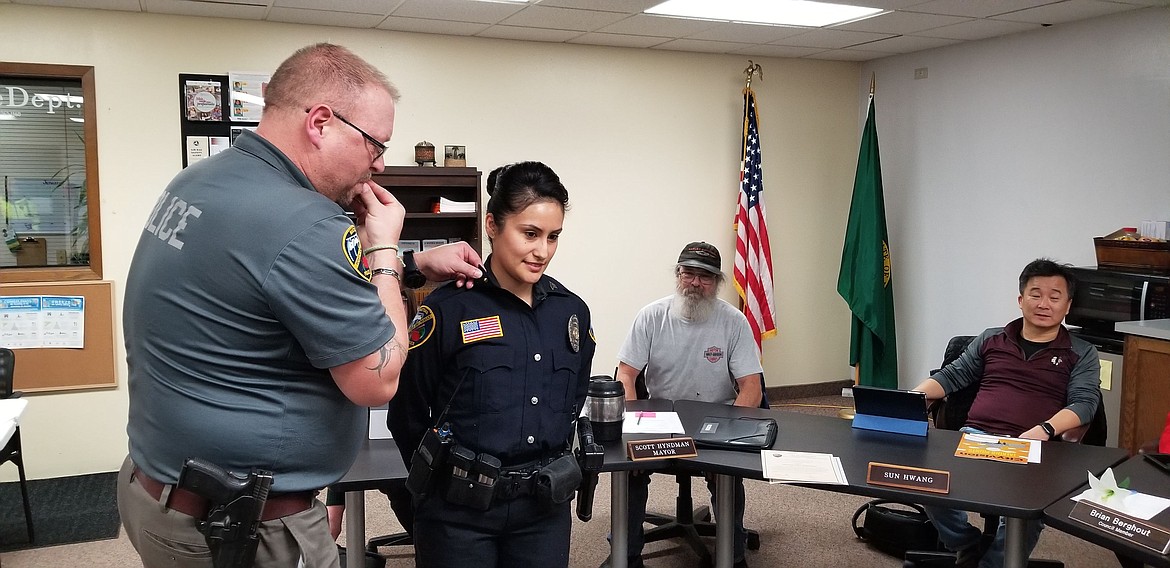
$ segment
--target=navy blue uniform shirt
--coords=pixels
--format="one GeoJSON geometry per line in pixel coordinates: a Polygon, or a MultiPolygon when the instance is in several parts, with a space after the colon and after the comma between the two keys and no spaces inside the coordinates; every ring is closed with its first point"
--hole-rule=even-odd
{"type": "Polygon", "coordinates": [[[561,453],[566,449],[585,398],[596,344],[592,334],[590,313],[584,301],[547,274],[534,285],[532,307],[499,285],[491,271],[490,256],[485,277],[468,290],[449,283],[429,295],[415,316],[410,329],[410,349],[396,396],[391,402],[387,423],[408,465],[426,429],[443,422],[449,422],[456,442],[468,449],[493,455],[507,468],[561,453]]]}

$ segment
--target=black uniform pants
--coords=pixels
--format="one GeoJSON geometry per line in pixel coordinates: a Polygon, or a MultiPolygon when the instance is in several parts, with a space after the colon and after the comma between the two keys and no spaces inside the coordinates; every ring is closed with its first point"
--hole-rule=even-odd
{"type": "Polygon", "coordinates": [[[557,505],[539,505],[534,495],[507,501],[498,501],[485,513],[449,503],[440,495],[430,495],[416,506],[414,538],[417,568],[568,568],[572,501],[557,505]]]}

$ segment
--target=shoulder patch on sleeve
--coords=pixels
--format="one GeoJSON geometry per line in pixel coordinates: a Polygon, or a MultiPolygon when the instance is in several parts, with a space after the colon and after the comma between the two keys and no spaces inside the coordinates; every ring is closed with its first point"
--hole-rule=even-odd
{"type": "Polygon", "coordinates": [[[409,328],[409,346],[408,350],[412,350],[417,347],[425,343],[432,335],[436,325],[436,319],[434,314],[428,306],[424,305],[419,308],[409,328]]]}
{"type": "Polygon", "coordinates": [[[351,225],[346,230],[342,239],[342,243],[343,253],[347,261],[357,274],[367,280],[371,279],[372,274],[364,258],[362,245],[358,237],[355,226],[351,225]]]}

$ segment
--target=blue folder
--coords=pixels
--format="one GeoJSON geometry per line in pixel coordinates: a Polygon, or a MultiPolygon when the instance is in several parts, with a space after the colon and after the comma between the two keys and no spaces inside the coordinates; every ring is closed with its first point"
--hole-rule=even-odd
{"type": "Polygon", "coordinates": [[[852,425],[855,428],[920,436],[927,436],[928,425],[925,394],[920,392],[864,386],[859,385],[852,388],[855,407],[855,415],[852,425]]]}

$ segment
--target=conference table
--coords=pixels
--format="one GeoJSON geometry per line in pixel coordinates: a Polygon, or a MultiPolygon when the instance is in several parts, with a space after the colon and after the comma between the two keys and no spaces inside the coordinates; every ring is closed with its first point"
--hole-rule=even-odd
{"type": "Polygon", "coordinates": [[[393,439],[368,439],[363,441],[355,461],[345,476],[332,487],[337,490],[345,492],[346,541],[348,549],[353,552],[346,555],[346,568],[364,568],[364,550],[366,545],[365,524],[365,491],[380,488],[388,481],[407,478],[407,470],[396,444],[393,439]]]}
{"type": "MultiPolygon", "coordinates": [[[[1041,462],[1022,465],[953,456],[961,434],[954,431],[931,429],[926,437],[853,429],[849,420],[771,409],[748,408],[696,401],[679,401],[672,403],[688,435],[697,431],[705,417],[772,417],[778,422],[778,435],[771,449],[827,453],[839,457],[849,485],[800,484],[817,489],[999,515],[1006,518],[1005,567],[1022,568],[1027,564],[1027,552],[1024,547],[1026,520],[1043,518],[1045,508],[1085,482],[1085,470],[1098,474],[1128,457],[1126,450],[1064,443],[1043,443],[1041,462]],[[951,473],[949,493],[943,494],[866,483],[869,462],[946,471],[951,473]]],[[[627,568],[628,472],[635,469],[652,470],[664,467],[665,461],[631,462],[625,458],[625,442],[665,436],[661,435],[626,435],[621,443],[607,443],[604,470],[611,472],[611,567],[627,568]]],[[[760,451],[737,451],[699,448],[698,457],[675,460],[673,467],[716,475],[717,520],[733,517],[733,478],[763,479],[760,451]]],[[[716,568],[732,567],[732,523],[716,523],[716,568]]],[[[663,410],[668,401],[627,401],[627,410],[663,410]]]]}
{"type": "Polygon", "coordinates": [[[28,401],[23,398],[10,398],[0,400],[0,448],[3,448],[11,439],[20,423],[20,419],[28,405],[28,401]]]}
{"type": "MultiPolygon", "coordinates": [[[[1069,518],[1069,514],[1075,505],[1071,498],[1088,488],[1087,478],[1084,483],[1045,509],[1044,521],[1046,525],[1116,552],[1132,565],[1143,564],[1156,567],[1170,568],[1170,556],[1136,544],[1069,518]]],[[[1118,483],[1127,478],[1131,481],[1129,488],[1135,491],[1170,499],[1170,475],[1149,462],[1140,454],[1112,468],[1118,483]]],[[[1170,527],[1170,508],[1154,516],[1148,521],[1161,527],[1170,527]]]]}

